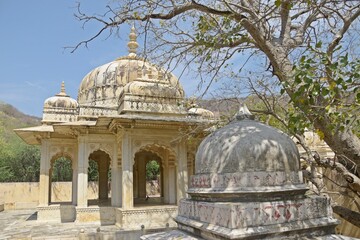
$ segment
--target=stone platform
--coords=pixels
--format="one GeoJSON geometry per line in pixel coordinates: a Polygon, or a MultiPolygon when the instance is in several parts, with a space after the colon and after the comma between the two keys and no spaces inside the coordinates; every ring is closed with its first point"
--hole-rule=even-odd
{"type": "Polygon", "coordinates": [[[149,206],[143,205],[125,210],[121,208],[106,206],[90,206],[86,208],[76,207],[69,204],[54,204],[49,206],[39,207],[37,209],[37,220],[43,222],[68,223],[66,222],[85,223],[96,223],[102,225],[115,225],[122,229],[131,230],[137,230],[142,228],[149,229],[168,228],[166,227],[175,228],[177,225],[173,219],[177,216],[178,208],[176,205],[153,205],[149,206]]]}
{"type": "Polygon", "coordinates": [[[141,236],[145,234],[151,234],[155,232],[170,230],[172,229],[166,229],[150,230],[145,228],[143,229],[138,229],[131,231],[126,231],[115,225],[103,225],[99,222],[95,223],[83,222],[71,222],[63,223],[52,221],[53,222],[37,221],[37,212],[34,208],[33,210],[6,210],[0,213],[0,239],[3,240],[69,240],[106,240],[127,240],[140,239],[141,236]]]}
{"type": "Polygon", "coordinates": [[[116,225],[124,229],[130,229],[128,230],[138,229],[142,227],[146,229],[153,229],[164,228],[168,227],[173,228],[177,227],[177,225],[173,219],[177,216],[178,207],[173,205],[160,205],[158,206],[138,207],[133,209],[125,210],[118,208],[116,210],[116,225]]]}

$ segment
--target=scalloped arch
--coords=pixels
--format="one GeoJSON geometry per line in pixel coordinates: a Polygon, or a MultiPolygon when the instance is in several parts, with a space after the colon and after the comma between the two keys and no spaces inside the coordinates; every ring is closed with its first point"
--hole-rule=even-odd
{"type": "Polygon", "coordinates": [[[71,155],[72,154],[70,154],[66,152],[59,152],[55,154],[50,158],[50,162],[52,163],[59,158],[64,157],[70,159],[72,161],[74,160],[71,155]]]}
{"type": "Polygon", "coordinates": [[[143,150],[148,151],[156,155],[160,158],[163,159],[161,152],[166,151],[170,152],[169,153],[169,157],[177,158],[176,157],[176,151],[172,147],[167,145],[163,143],[148,143],[144,144],[134,148],[133,150],[132,157],[133,161],[135,158],[135,154],[143,150]]]}
{"type": "Polygon", "coordinates": [[[89,159],[91,154],[92,154],[97,151],[101,151],[105,153],[109,158],[110,159],[109,164],[109,166],[111,166],[112,160],[111,153],[110,155],[109,150],[104,149],[106,148],[98,147],[91,151],[89,151],[88,158],[89,159]]]}

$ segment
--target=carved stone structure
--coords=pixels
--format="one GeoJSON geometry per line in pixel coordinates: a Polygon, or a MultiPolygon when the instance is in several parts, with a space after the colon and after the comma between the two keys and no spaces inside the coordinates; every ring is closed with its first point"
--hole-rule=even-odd
{"type": "Polygon", "coordinates": [[[285,134],[269,126],[253,120],[250,113],[245,106],[240,109],[239,113],[234,121],[206,137],[199,146],[196,156],[195,165],[195,175],[190,178],[188,193],[190,197],[181,200],[176,220],[179,229],[171,232],[154,234],[142,237],[142,239],[176,239],[177,235],[181,239],[323,239],[350,239],[345,237],[333,235],[338,221],[332,217],[332,212],[328,198],[320,196],[306,196],[307,187],[304,183],[300,167],[299,152],[294,142],[285,134]]]}
{"type": "MultiPolygon", "coordinates": [[[[125,229],[139,229],[142,224],[146,228],[155,227],[175,226],[173,219],[177,213],[177,205],[180,199],[185,198],[189,172],[191,175],[194,168],[194,157],[199,141],[188,141],[186,136],[195,129],[203,129],[213,122],[213,114],[205,109],[195,108],[189,110],[184,107],[184,92],[177,78],[172,74],[136,56],[137,43],[135,29],[131,29],[129,45],[129,55],[96,68],[84,77],[80,85],[77,101],[69,97],[65,92],[64,82],[60,93],[46,100],[44,106],[42,126],[19,129],[15,132],[27,143],[41,145],[40,194],[38,212],[38,220],[75,221],[97,221],[108,224],[115,223],[125,229]],[[72,161],[72,203],[60,204],[51,202],[51,178],[54,162],[63,156],[72,161]],[[148,199],[146,194],[145,179],[146,163],[155,159],[161,167],[161,196],[148,199]],[[87,198],[89,160],[96,161],[99,173],[99,196],[95,201],[87,198]],[[109,177],[111,171],[111,182],[109,177]]],[[[197,132],[200,139],[202,133],[197,132]]]]}

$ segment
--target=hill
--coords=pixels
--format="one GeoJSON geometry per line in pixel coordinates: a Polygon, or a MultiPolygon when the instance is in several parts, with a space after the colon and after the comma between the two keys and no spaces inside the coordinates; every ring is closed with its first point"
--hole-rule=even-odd
{"type": "Polygon", "coordinates": [[[39,125],[41,124],[41,120],[40,118],[24,114],[11,105],[0,101],[0,139],[1,139],[7,143],[13,143],[13,141],[15,141],[20,140],[13,130],[13,129],[39,125]]]}

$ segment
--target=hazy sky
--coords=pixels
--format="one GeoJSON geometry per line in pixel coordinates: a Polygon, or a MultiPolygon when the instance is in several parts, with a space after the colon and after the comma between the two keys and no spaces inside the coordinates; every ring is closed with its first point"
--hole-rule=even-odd
{"type": "MultiPolygon", "coordinates": [[[[72,53],[68,50],[64,50],[64,46],[72,46],[82,40],[86,39],[96,32],[96,26],[89,26],[82,30],[82,24],[75,19],[76,4],[79,0],[0,0],[0,69],[1,73],[0,82],[0,100],[11,104],[24,113],[41,117],[44,100],[60,92],[60,82],[65,81],[67,94],[76,99],[78,88],[83,77],[90,71],[96,67],[116,59],[116,58],[127,54],[127,46],[129,29],[126,25],[122,28],[123,36],[106,38],[106,34],[89,44],[89,49],[83,47],[72,53]]],[[[89,14],[104,12],[107,0],[81,0],[84,11],[89,14]]],[[[184,76],[180,81],[189,97],[195,93],[196,85],[184,76]]]]}

